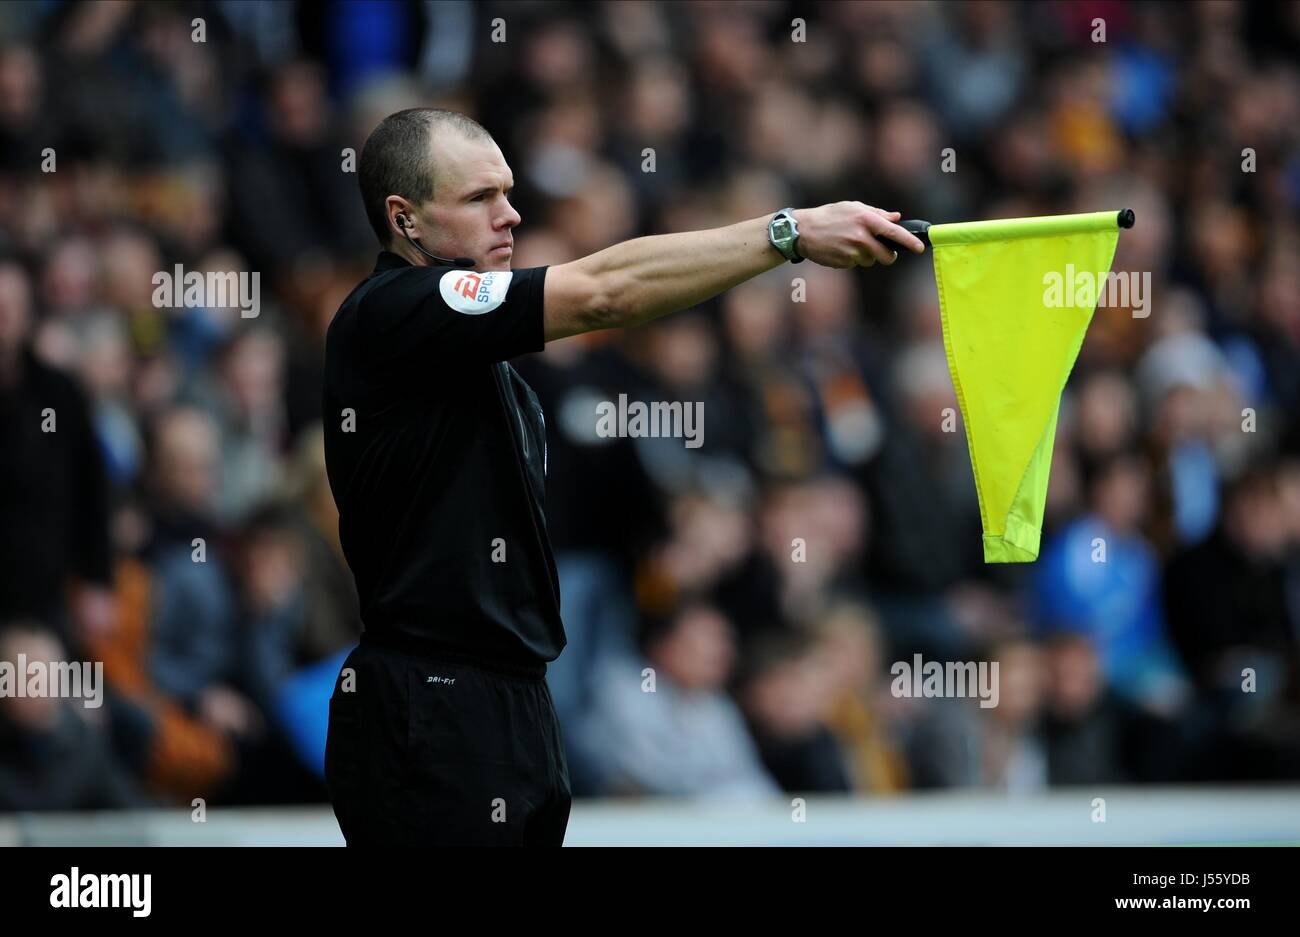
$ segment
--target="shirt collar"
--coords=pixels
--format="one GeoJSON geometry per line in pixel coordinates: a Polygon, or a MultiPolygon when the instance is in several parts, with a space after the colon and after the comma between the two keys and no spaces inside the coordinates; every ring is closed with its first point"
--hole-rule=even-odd
{"type": "Polygon", "coordinates": [[[399,255],[388,250],[381,250],[378,256],[376,265],[372,275],[391,270],[412,265],[405,259],[399,255]]]}

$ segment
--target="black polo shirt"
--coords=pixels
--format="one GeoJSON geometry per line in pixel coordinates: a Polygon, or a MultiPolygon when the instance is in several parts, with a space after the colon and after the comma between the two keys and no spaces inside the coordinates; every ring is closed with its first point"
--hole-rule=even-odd
{"type": "Polygon", "coordinates": [[[544,418],[535,394],[506,360],[544,347],[543,293],[547,267],[487,273],[448,267],[417,267],[385,250],[371,275],[348,296],[331,322],[326,339],[324,414],[326,469],[340,516],[340,542],[356,582],[368,638],[480,660],[533,667],[556,658],[566,643],[559,608],[559,584],[543,513],[546,454],[544,418]]]}

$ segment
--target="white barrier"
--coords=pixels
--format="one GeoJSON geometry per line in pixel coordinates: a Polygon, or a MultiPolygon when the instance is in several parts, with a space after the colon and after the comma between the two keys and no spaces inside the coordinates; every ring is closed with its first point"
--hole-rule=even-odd
{"type": "MultiPolygon", "coordinates": [[[[566,846],[769,845],[1065,845],[1300,844],[1300,787],[1232,788],[1084,788],[1057,790],[1043,796],[1019,799],[982,793],[931,793],[884,799],[810,797],[800,806],[794,799],[752,804],[658,800],[579,802],[573,808],[566,846]],[[1105,820],[1096,819],[1104,802],[1105,820]]],[[[0,845],[184,845],[189,846],[342,845],[342,839],[329,807],[210,809],[205,822],[192,822],[189,809],[105,813],[0,815],[0,845]]]]}

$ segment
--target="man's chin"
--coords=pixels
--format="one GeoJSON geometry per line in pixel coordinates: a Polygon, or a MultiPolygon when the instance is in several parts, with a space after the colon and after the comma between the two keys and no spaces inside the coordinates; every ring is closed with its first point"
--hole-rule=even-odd
{"type": "Polygon", "coordinates": [[[480,269],[485,272],[490,271],[510,271],[513,258],[513,244],[509,247],[488,250],[482,260],[483,265],[480,269]]]}

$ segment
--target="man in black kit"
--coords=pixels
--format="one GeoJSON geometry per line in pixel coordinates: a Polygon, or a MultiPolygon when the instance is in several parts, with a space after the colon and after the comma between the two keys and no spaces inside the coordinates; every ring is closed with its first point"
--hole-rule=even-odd
{"type": "Polygon", "coordinates": [[[919,253],[924,245],[896,224],[898,215],[851,201],[775,213],[722,228],[633,239],[567,264],[511,271],[512,230],[522,220],[509,201],[514,177],[494,141],[479,124],[455,112],[423,108],[391,114],[371,133],[360,158],[359,181],[367,214],[382,246],[375,269],[344,301],[327,332],[324,400],[327,471],[339,512],[341,542],[358,587],[365,633],[341,671],[331,702],[325,776],[337,819],[349,845],[561,845],[572,802],[561,734],[544,675],[565,644],[557,577],[544,515],[545,425],[537,398],[507,360],[584,331],[637,325],[694,305],[791,259],[844,268],[897,259],[884,237],[919,253]]]}

